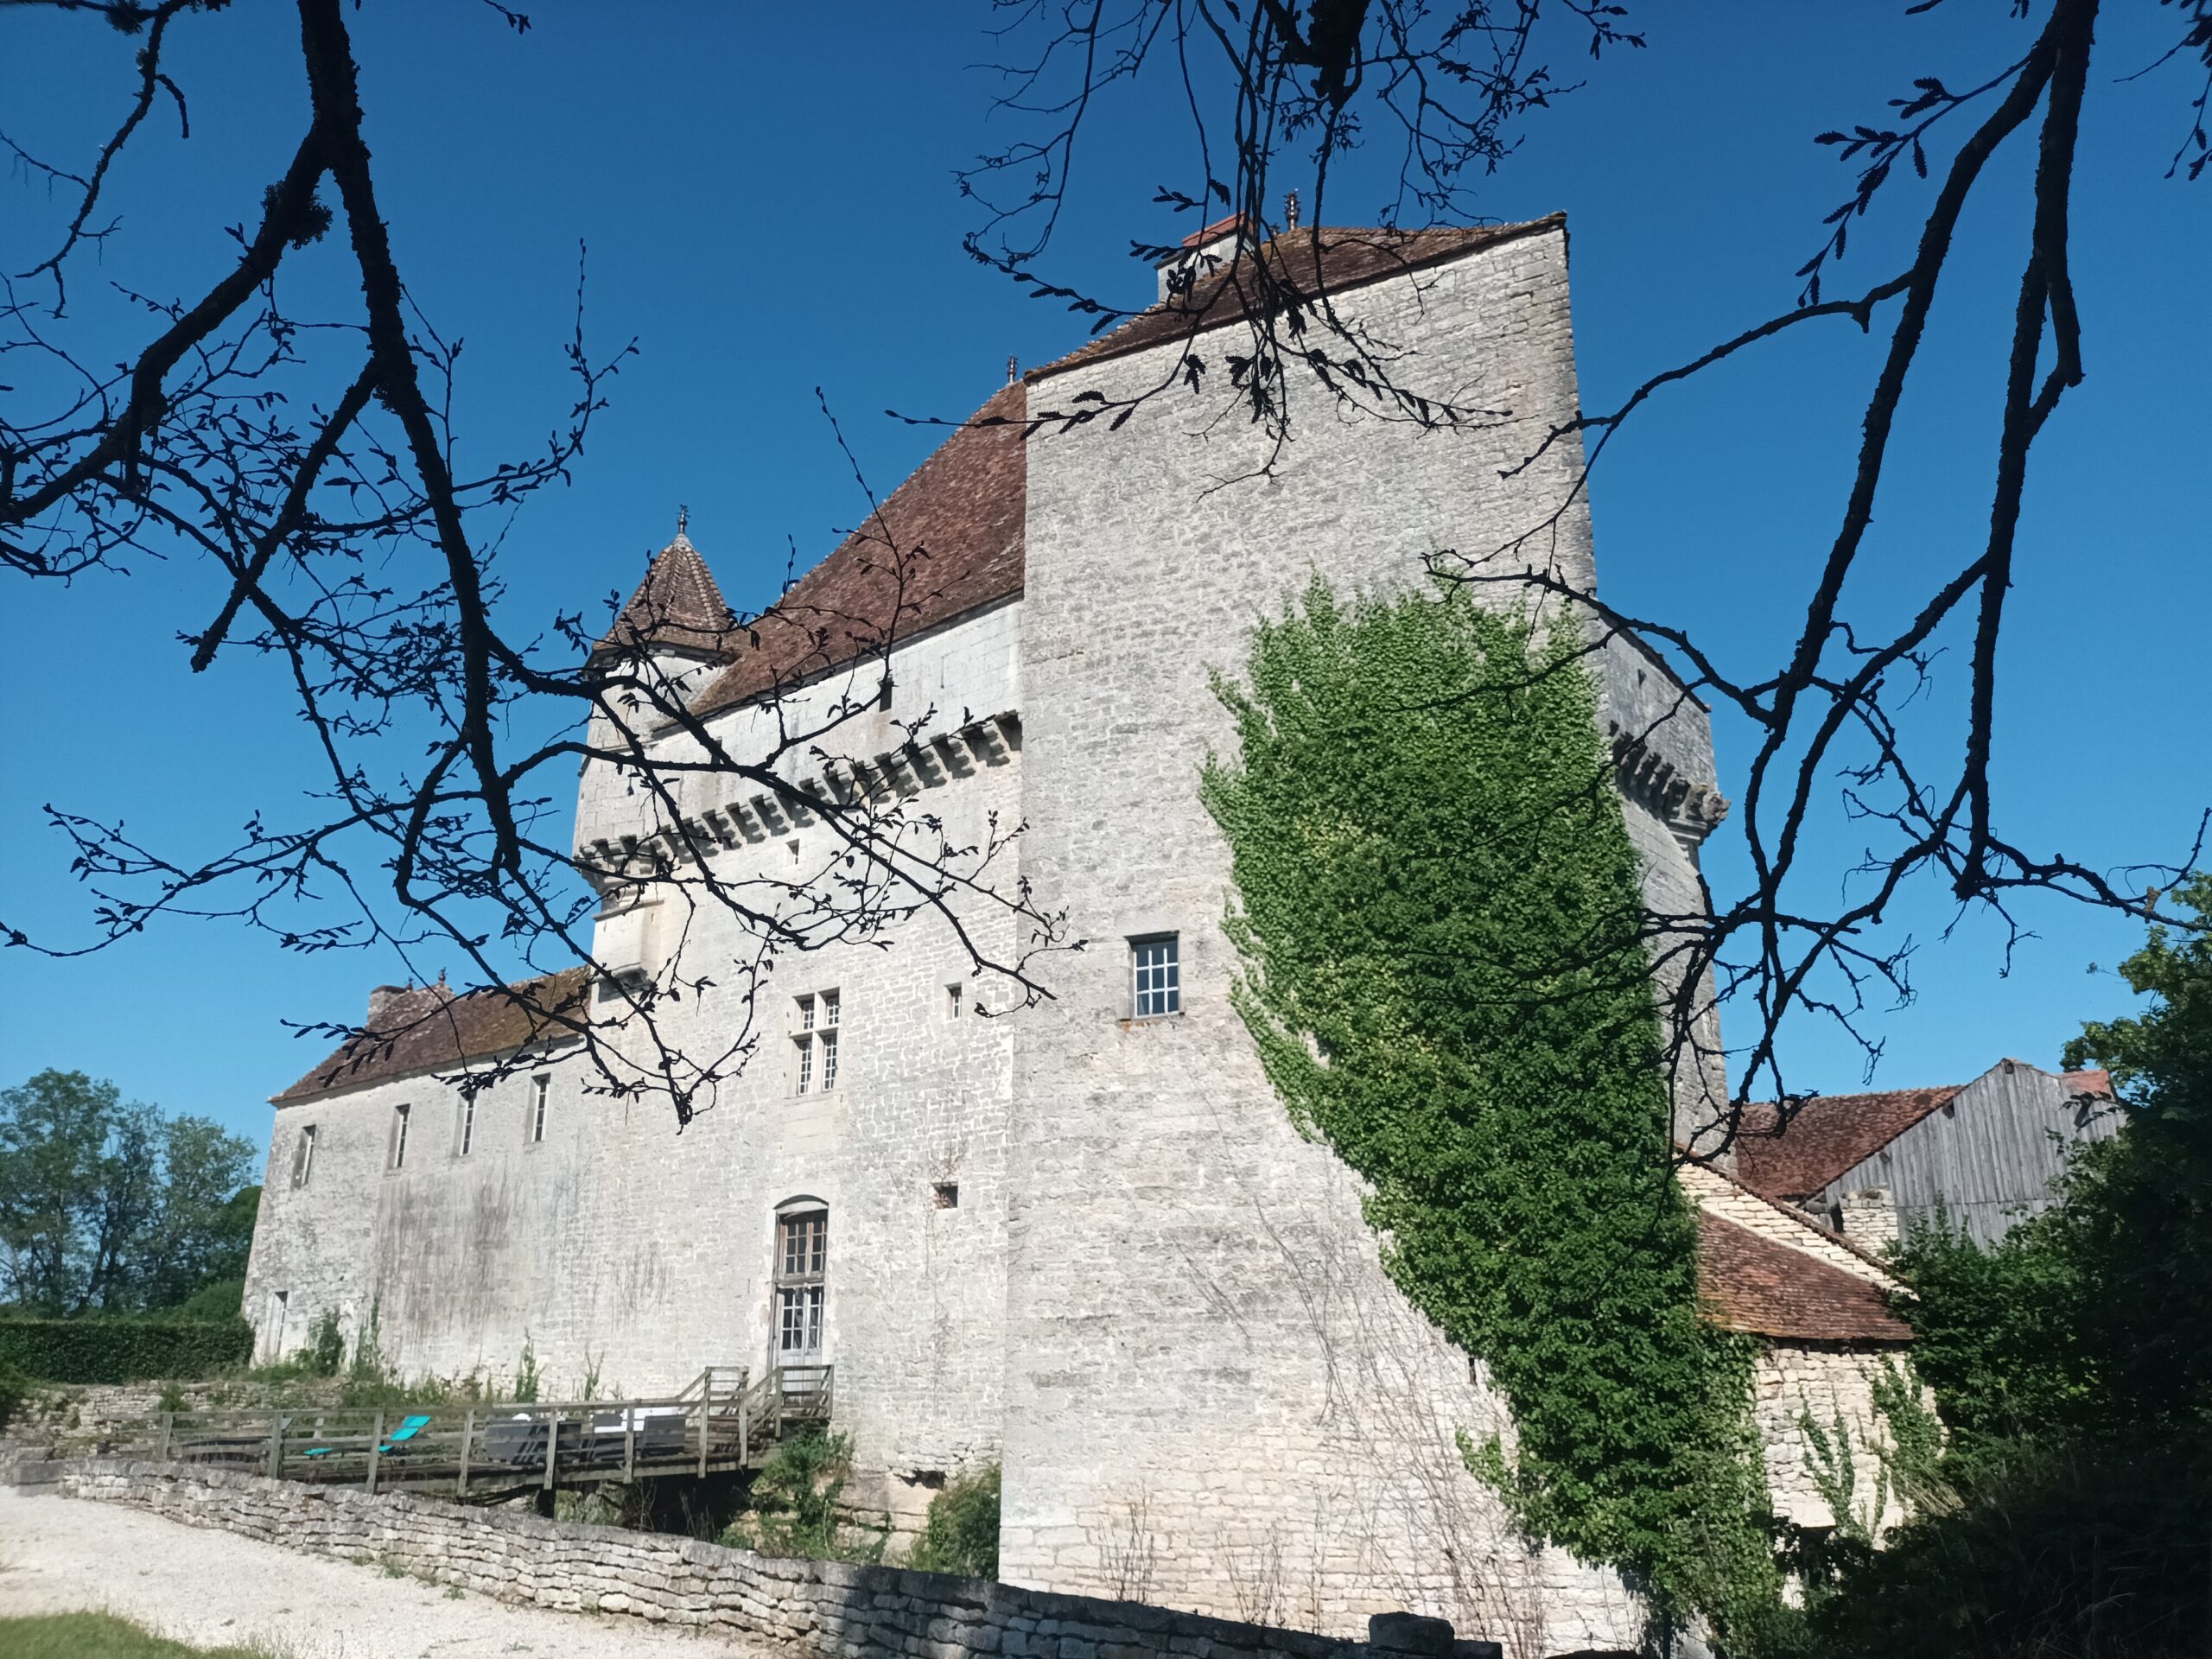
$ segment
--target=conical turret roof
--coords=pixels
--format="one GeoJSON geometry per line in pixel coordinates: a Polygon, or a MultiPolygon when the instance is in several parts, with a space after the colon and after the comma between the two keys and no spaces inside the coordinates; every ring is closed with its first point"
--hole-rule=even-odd
{"type": "Polygon", "coordinates": [[[736,620],[698,550],[680,527],[673,540],[654,557],[646,574],[595,651],[674,651],[717,658],[731,655],[736,620]]]}

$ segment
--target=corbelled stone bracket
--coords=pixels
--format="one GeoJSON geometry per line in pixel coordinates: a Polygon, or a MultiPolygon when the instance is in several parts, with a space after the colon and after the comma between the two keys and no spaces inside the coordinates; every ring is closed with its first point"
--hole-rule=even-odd
{"type": "Polygon", "coordinates": [[[1673,765],[1648,744],[1643,734],[1624,731],[1618,721],[1608,721],[1608,734],[1618,785],[1625,796],[1643,803],[1666,823],[1686,849],[1694,851],[1725,818],[1731,804],[1714,789],[1681,778],[1673,765]]]}
{"type": "Polygon", "coordinates": [[[1011,762],[1022,747],[1020,714],[1007,711],[970,721],[953,731],[916,739],[872,756],[830,760],[820,772],[795,780],[796,798],[759,791],[721,802],[652,835],[595,839],[575,863],[580,873],[603,895],[624,883],[660,877],[683,864],[696,864],[717,852],[784,837],[819,821],[820,809],[910,798],[1011,762]]]}

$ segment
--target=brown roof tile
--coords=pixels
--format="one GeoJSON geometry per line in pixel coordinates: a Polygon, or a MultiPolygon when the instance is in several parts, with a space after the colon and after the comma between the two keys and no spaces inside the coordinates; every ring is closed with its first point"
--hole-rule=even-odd
{"type": "Polygon", "coordinates": [[[1891,1091],[1815,1096],[1805,1101],[1784,1124],[1770,1103],[1748,1105],[1735,1147],[1737,1173],[1744,1184],[1763,1196],[1778,1201],[1799,1200],[1815,1194],[1955,1097],[1964,1084],[1891,1091]]]}
{"type": "Polygon", "coordinates": [[[1700,1213],[1700,1291],[1707,1319],[1727,1329],[1783,1339],[1888,1344],[1911,1341],[1911,1328],[1892,1313],[1881,1287],[1717,1216],[1700,1213]]]}
{"type": "MultiPolygon", "coordinates": [[[[1541,232],[1564,228],[1565,215],[1555,213],[1534,221],[1489,226],[1437,228],[1408,232],[1331,226],[1288,231],[1268,243],[1261,251],[1277,287],[1274,295],[1264,294],[1249,256],[1198,279],[1188,292],[1160,302],[1081,348],[1024,376],[1030,384],[1076,366],[1160,346],[1241,321],[1269,298],[1314,299],[1541,232]]],[[[1202,241],[1234,223],[1231,219],[1198,233],[1202,241]]]]}
{"type": "Polygon", "coordinates": [[[1025,388],[1018,383],[1004,388],[959,428],[840,546],[738,637],[737,659],[712,682],[692,709],[702,715],[794,686],[900,639],[1020,593],[1023,585],[1026,496],[1025,388]]]}
{"type": "Polygon", "coordinates": [[[703,560],[681,529],[673,541],[657,555],[607,634],[599,642],[594,652],[634,650],[674,649],[717,656],[729,655],[735,639],[735,620],[703,560]]]}
{"type": "Polygon", "coordinates": [[[2099,1068],[2060,1073],[2060,1081],[2066,1088],[2069,1098],[2082,1095],[2111,1097],[2113,1093],[2112,1080],[2108,1070],[2099,1068]]]}
{"type": "Polygon", "coordinates": [[[442,985],[409,988],[375,1007],[362,1033],[349,1040],[294,1084],[271,1099],[282,1107],[335,1091],[509,1052],[543,1039],[560,1040],[568,1032],[554,1017],[581,1009],[590,971],[582,967],[512,985],[455,995],[442,985]]]}
{"type": "MultiPolygon", "coordinates": [[[[1077,364],[1141,350],[1237,321],[1256,300],[1249,264],[1238,264],[1202,277],[1189,294],[1137,315],[1113,332],[1001,391],[950,435],[869,519],[758,620],[734,633],[734,662],[712,682],[692,709],[702,715],[791,688],[905,637],[1020,594],[1023,586],[1027,422],[1035,416],[1027,390],[1041,378],[1077,364]]],[[[1562,215],[1525,224],[1403,232],[1334,227],[1290,232],[1268,245],[1268,257],[1278,282],[1300,295],[1334,292],[1564,225],[1562,215]]],[[[1233,220],[1198,233],[1201,240],[1233,220]]]]}

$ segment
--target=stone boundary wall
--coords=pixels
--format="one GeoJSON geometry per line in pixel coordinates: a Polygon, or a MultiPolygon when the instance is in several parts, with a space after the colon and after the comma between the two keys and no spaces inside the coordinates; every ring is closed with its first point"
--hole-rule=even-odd
{"type": "MultiPolygon", "coordinates": [[[[378,1564],[505,1601],[565,1611],[626,1614],[660,1623],[729,1632],[828,1659],[962,1659],[978,1653],[1014,1659],[1366,1659],[1367,1645],[1132,1604],[1023,1590],[1005,1584],[887,1567],[769,1557],[677,1536],[567,1523],[397,1494],[381,1495],[168,1464],[92,1459],[63,1465],[53,1489],[65,1497],[123,1503],[180,1522],[230,1531],[284,1548],[378,1564]]],[[[1451,1641],[1449,1627],[1438,1624],[1443,1640],[1422,1643],[1433,1655],[1488,1659],[1498,1650],[1489,1643],[1451,1641]]]]}

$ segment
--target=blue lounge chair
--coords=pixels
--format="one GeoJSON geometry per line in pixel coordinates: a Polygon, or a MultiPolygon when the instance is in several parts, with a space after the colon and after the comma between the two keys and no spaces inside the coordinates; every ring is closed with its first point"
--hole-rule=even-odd
{"type": "Polygon", "coordinates": [[[430,1415],[423,1414],[407,1416],[389,1438],[381,1443],[378,1450],[383,1453],[391,1453],[415,1438],[431,1421],[430,1415]]]}

